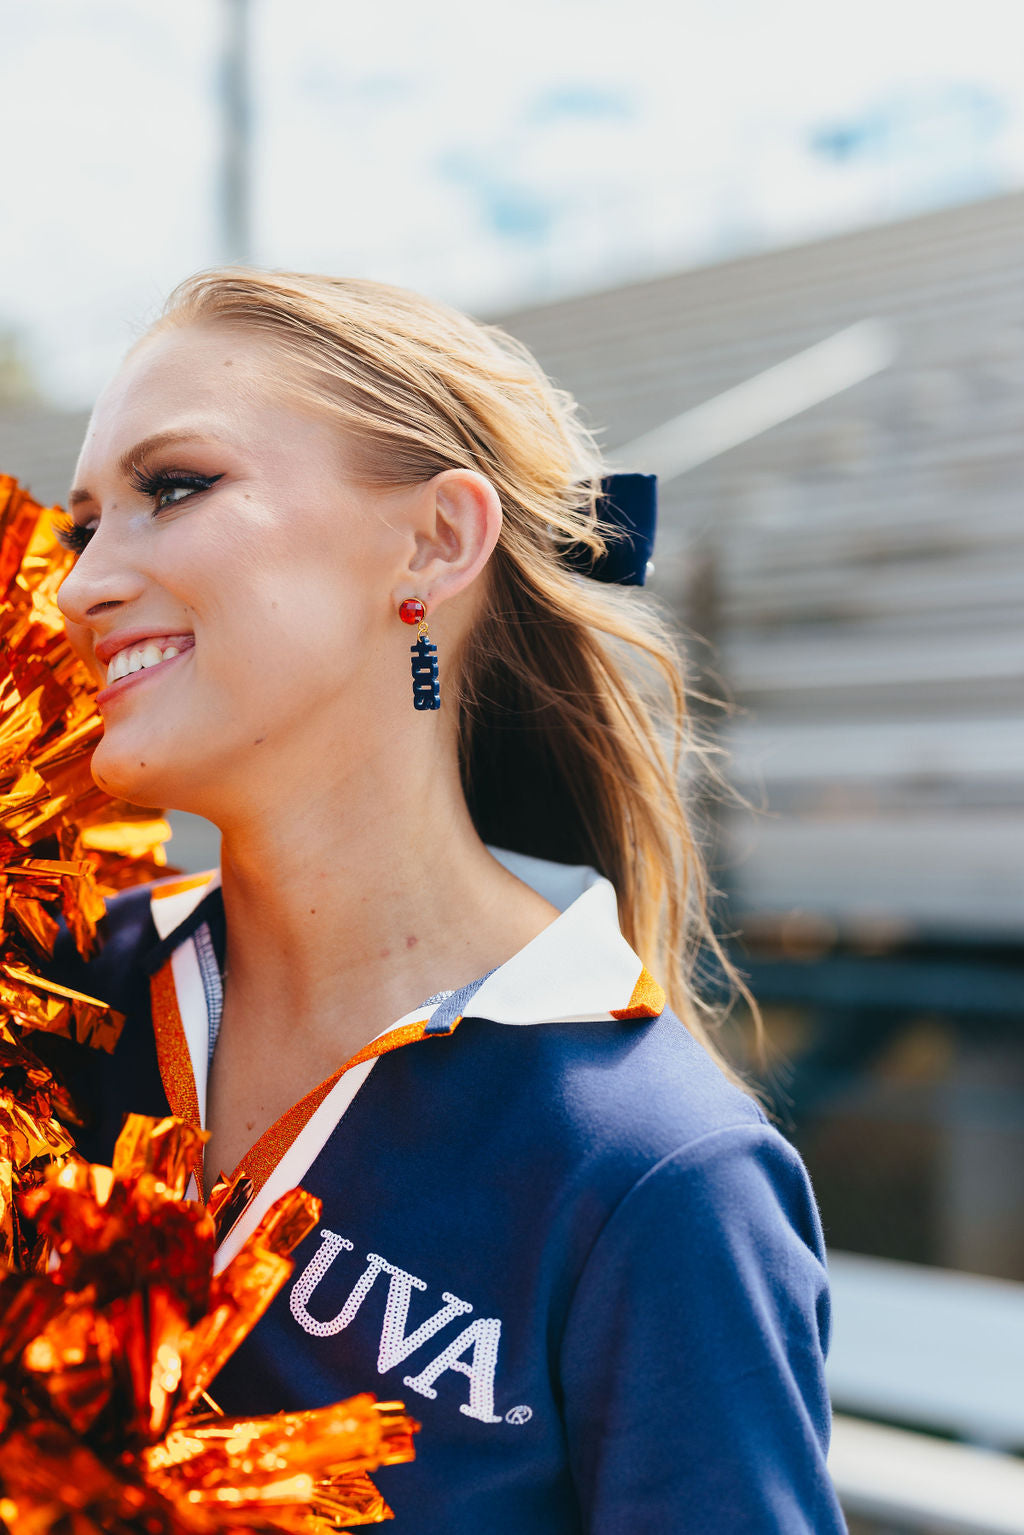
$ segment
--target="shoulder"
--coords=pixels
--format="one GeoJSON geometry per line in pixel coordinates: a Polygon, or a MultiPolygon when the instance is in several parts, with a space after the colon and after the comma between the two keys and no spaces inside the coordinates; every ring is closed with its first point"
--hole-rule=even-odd
{"type": "Polygon", "coordinates": [[[584,1505],[612,1528],[632,1510],[629,1493],[662,1489],[664,1519],[684,1505],[702,1528],[802,1532],[844,1529],[825,1467],[831,1419],[824,1364],[831,1337],[831,1307],[822,1227],[810,1181],[799,1154],[748,1097],[723,1079],[721,1088],[695,1058],[681,1079],[666,1065],[664,1091],[679,1093],[679,1107],[665,1108],[660,1085],[652,1093],[659,1144],[676,1137],[678,1143],[658,1157],[649,1131],[642,1136],[647,1166],[617,1181],[617,1199],[605,1203],[573,1288],[559,1353],[568,1428],[584,1505]],[[652,1403],[663,1413],[657,1436],[649,1433],[652,1403]],[[644,1384],[635,1396],[624,1382],[644,1384]]]}
{"type": "Polygon", "coordinates": [[[824,1281],[824,1243],[820,1218],[808,1173],[797,1150],[767,1118],[756,1100],[733,1084],[676,1016],[668,1011],[656,1019],[615,1022],[578,1022],[517,1027],[466,1017],[451,1039],[402,1061],[390,1056],[395,1073],[410,1073],[410,1101],[428,1102],[433,1125],[457,1124],[476,1161],[491,1162],[502,1188],[516,1167],[529,1185],[528,1203],[536,1210],[572,1210],[574,1262],[618,1263],[651,1262],[654,1245],[664,1258],[683,1253],[707,1275],[714,1243],[717,1263],[754,1271],[771,1250],[774,1271],[800,1269],[804,1303],[816,1304],[824,1281]]]}
{"type": "Polygon", "coordinates": [[[698,1160],[706,1138],[728,1128],[771,1139],[778,1135],[755,1100],[730,1080],[674,1013],[667,1009],[656,1018],[603,1021],[552,1022],[526,1026],[506,1025],[468,1017],[459,1028],[458,1053],[463,1058],[465,1071],[489,1091],[519,1098],[523,1121],[548,1139],[560,1141],[590,1162],[606,1164],[610,1175],[628,1179],[642,1176],[664,1157],[691,1149],[698,1160]]]}
{"type": "Polygon", "coordinates": [[[820,1285],[825,1248],[819,1214],[807,1171],[797,1150],[769,1120],[756,1100],[732,1083],[674,1013],[666,1010],[658,1018],[617,1022],[583,1022],[516,1027],[466,1018],[451,1043],[458,1064],[451,1087],[461,1100],[474,1102],[474,1111],[503,1125],[506,1142],[514,1124],[517,1143],[528,1147],[540,1180],[583,1191],[604,1253],[632,1243],[639,1251],[655,1235],[665,1251],[684,1245],[696,1260],[703,1243],[738,1244],[728,1261],[735,1264],[771,1231],[773,1245],[803,1254],[813,1289],[820,1285]]]}
{"type": "Polygon", "coordinates": [[[618,1314],[630,1297],[659,1295],[658,1314],[680,1308],[688,1320],[672,1327],[672,1337],[683,1331],[694,1359],[702,1362],[693,1379],[719,1371],[736,1376],[771,1354],[773,1337],[798,1351],[814,1379],[806,1388],[818,1401],[822,1428],[825,1421],[818,1375],[830,1339],[831,1319],[824,1235],[812,1184],[801,1155],[750,1096],[732,1083],[676,1016],[667,1011],[657,1019],[621,1027],[600,1049],[550,1035],[547,1051],[563,1054],[561,1097],[592,1195],[601,1207],[574,1294],[574,1328],[607,1312],[618,1314]]]}
{"type": "Polygon", "coordinates": [[[517,1095],[521,1113],[539,1133],[576,1145],[583,1156],[621,1160],[624,1172],[642,1172],[649,1164],[725,1124],[767,1126],[757,1102],[728,1079],[703,1046],[665,1005],[665,994],[621,932],[618,898],[611,883],[593,871],[500,853],[508,868],[561,907],[559,916],[531,942],[484,979],[468,1003],[453,1055],[484,1092],[500,1077],[502,1096],[517,1095]]]}

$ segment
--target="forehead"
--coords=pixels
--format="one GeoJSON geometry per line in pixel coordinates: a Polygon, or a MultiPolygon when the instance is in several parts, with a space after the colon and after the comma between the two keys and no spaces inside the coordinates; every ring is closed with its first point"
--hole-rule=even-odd
{"type": "MultiPolygon", "coordinates": [[[[105,471],[122,453],[147,437],[185,427],[230,440],[257,443],[279,435],[288,417],[295,432],[313,424],[296,399],[290,398],[270,341],[231,328],[190,326],[169,329],[144,338],[131,353],[98,400],[91,417],[76,470],[76,483],[80,485],[105,471]]],[[[337,432],[320,419],[319,430],[337,443],[337,432]]]]}

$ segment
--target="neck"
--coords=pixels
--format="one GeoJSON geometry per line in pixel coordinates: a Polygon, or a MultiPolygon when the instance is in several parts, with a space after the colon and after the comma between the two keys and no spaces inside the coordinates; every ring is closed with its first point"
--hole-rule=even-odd
{"type": "Polygon", "coordinates": [[[279,1028],[290,1039],[298,1030],[333,1051],[357,1048],[437,991],[462,986],[510,957],[553,919],[556,909],[506,871],[486,850],[469,817],[453,755],[447,770],[426,771],[421,762],[404,771],[369,763],[347,772],[344,784],[321,774],[310,787],[308,771],[284,781],[304,784],[292,800],[248,807],[223,821],[222,875],[232,1002],[258,1030],[279,1028]]]}

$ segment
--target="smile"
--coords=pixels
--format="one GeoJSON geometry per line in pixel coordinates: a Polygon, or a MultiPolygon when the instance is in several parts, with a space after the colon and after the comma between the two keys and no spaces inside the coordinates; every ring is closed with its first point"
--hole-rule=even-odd
{"type": "Polygon", "coordinates": [[[123,649],[114,656],[107,669],[106,681],[107,687],[119,680],[136,672],[154,667],[178,655],[187,647],[173,643],[161,645],[153,640],[142,645],[123,649]]]}

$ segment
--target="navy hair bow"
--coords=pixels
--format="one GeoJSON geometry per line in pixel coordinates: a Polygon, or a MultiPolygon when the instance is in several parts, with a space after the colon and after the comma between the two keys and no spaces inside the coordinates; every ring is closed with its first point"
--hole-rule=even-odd
{"type": "Polygon", "coordinates": [[[612,525],[622,536],[609,537],[605,554],[597,559],[585,544],[572,544],[565,552],[565,558],[572,568],[605,583],[644,586],[654,543],[657,513],[657,478],[655,474],[615,473],[604,477],[601,482],[601,494],[597,501],[597,513],[603,523],[612,525]]]}

